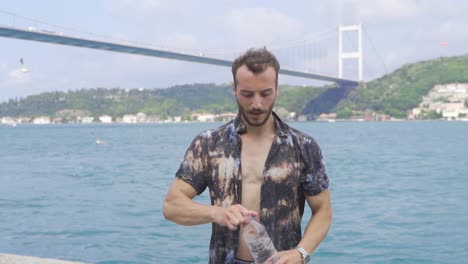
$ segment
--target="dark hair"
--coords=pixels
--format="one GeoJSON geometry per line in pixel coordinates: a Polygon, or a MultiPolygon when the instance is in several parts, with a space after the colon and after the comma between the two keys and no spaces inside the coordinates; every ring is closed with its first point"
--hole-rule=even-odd
{"type": "Polygon", "coordinates": [[[246,65],[252,73],[257,74],[264,72],[268,67],[272,67],[276,73],[276,85],[278,85],[278,75],[280,67],[279,63],[275,56],[269,51],[265,47],[257,49],[253,48],[248,50],[243,54],[236,59],[235,60],[232,65],[232,71],[234,83],[235,87],[237,85],[236,76],[237,71],[242,65],[246,65]]]}

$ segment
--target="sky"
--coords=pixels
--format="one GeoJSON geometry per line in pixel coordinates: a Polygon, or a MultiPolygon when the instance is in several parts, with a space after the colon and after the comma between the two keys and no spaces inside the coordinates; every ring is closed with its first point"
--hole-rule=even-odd
{"type": "MultiPolygon", "coordinates": [[[[49,0],[35,1],[17,0],[0,2],[0,24],[22,28],[33,27],[37,30],[48,30],[70,35],[122,43],[126,41],[136,45],[143,45],[161,49],[214,56],[226,56],[219,58],[230,59],[251,47],[267,47],[277,55],[283,68],[297,67],[305,71],[332,76],[338,76],[338,25],[363,24],[363,50],[364,80],[369,81],[391,72],[405,64],[447,56],[468,55],[468,1],[405,0],[283,1],[211,0],[203,1],[169,0],[92,0],[70,1],[49,0]],[[299,43],[308,43],[293,49],[284,49],[299,43]]],[[[100,87],[104,88],[149,89],[169,87],[175,85],[197,83],[214,83],[223,84],[232,82],[230,68],[157,58],[0,37],[0,102],[48,91],[62,91],[100,87]],[[21,58],[29,71],[25,73],[21,71],[21,58]]],[[[280,75],[279,84],[309,85],[318,83],[311,80],[280,75]]],[[[345,66],[345,78],[357,79],[356,61],[346,61],[345,66]]],[[[344,46],[345,50],[352,51],[356,44],[357,38],[355,33],[346,33],[344,46]]]]}

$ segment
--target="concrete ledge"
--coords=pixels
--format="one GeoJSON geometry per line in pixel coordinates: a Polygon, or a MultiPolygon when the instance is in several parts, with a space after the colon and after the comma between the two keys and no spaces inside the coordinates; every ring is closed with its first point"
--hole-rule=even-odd
{"type": "Polygon", "coordinates": [[[38,257],[21,256],[17,255],[7,254],[0,253],[0,264],[85,264],[81,262],[75,262],[60,260],[54,259],[36,258],[38,257]]]}

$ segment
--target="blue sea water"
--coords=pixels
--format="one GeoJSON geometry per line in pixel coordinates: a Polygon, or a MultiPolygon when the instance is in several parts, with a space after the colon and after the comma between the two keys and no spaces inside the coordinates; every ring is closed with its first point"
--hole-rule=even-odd
{"type": "MultiPolygon", "coordinates": [[[[152,124],[148,125],[19,125],[15,127],[0,126],[0,252],[99,263],[207,263],[211,225],[187,227],[179,226],[165,220],[162,215],[162,202],[187,147],[196,133],[221,124],[152,124]],[[100,137],[106,144],[96,144],[92,133],[100,137]]],[[[314,136],[321,145],[330,177],[334,213],[332,226],[326,239],[312,257],[312,263],[467,263],[468,256],[468,122],[348,122],[326,123],[291,123],[291,125],[314,136]]],[[[205,193],[196,198],[199,202],[208,203],[208,197],[205,193]]],[[[308,210],[303,220],[303,227],[310,214],[308,210]]]]}

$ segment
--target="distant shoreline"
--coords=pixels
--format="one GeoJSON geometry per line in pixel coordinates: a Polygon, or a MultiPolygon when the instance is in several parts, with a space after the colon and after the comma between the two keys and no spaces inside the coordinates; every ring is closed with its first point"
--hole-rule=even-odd
{"type": "MultiPolygon", "coordinates": [[[[130,123],[119,122],[105,123],[96,122],[88,123],[48,123],[44,124],[26,123],[6,124],[0,123],[0,126],[6,127],[27,126],[44,126],[67,125],[87,126],[86,125],[94,126],[125,125],[155,125],[194,124],[220,124],[227,123],[224,121],[202,122],[194,121],[184,121],[182,122],[152,122],[130,123]]],[[[462,119],[454,120],[439,119],[419,120],[396,119],[394,120],[371,120],[342,119],[333,121],[327,120],[320,120],[298,121],[286,121],[286,123],[341,123],[348,122],[363,123],[402,122],[468,122],[468,120],[460,120],[462,119]]]]}

